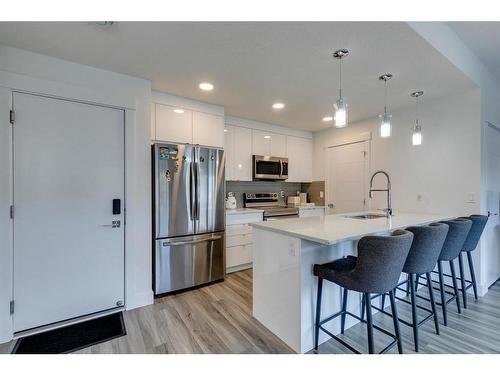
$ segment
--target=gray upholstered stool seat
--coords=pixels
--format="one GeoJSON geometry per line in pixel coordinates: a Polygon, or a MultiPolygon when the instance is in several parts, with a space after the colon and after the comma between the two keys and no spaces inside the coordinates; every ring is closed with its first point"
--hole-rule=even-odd
{"type": "Polygon", "coordinates": [[[315,337],[315,349],[318,349],[319,331],[321,330],[356,353],[360,352],[321,326],[327,322],[339,316],[341,317],[341,333],[344,333],[346,314],[367,323],[368,343],[369,353],[374,353],[373,328],[390,336],[395,340],[382,350],[382,354],[397,344],[398,350],[402,354],[402,346],[394,297],[394,291],[408,254],[413,238],[413,233],[403,230],[396,230],[389,236],[368,236],[361,238],[358,242],[358,257],[348,257],[321,265],[314,265],[313,270],[314,275],[318,276],[318,288],[316,312],[315,337]],[[348,289],[363,293],[363,301],[370,301],[370,293],[389,293],[390,298],[395,332],[394,334],[372,323],[371,303],[365,303],[367,320],[365,320],[347,311],[347,305],[348,289]],[[323,280],[328,280],[342,287],[343,289],[342,310],[326,318],[321,321],[321,305],[323,280]]]}
{"type": "MultiPolygon", "coordinates": [[[[418,342],[418,328],[428,320],[434,318],[436,334],[439,334],[439,325],[430,273],[435,268],[445,240],[448,232],[448,225],[441,223],[433,223],[428,225],[408,227],[406,230],[412,232],[414,236],[410,250],[403,268],[403,272],[408,274],[407,281],[400,282],[397,289],[404,291],[400,286],[407,283],[409,288],[410,301],[395,296],[397,300],[411,305],[412,311],[412,320],[409,322],[403,319],[399,319],[400,322],[413,328],[414,344],[416,353],[419,349],[418,342]],[[416,301],[417,293],[415,289],[415,277],[418,273],[427,275],[427,284],[430,297],[431,309],[418,305],[416,301]],[[417,311],[417,307],[429,314],[419,322],[417,311]]],[[[384,299],[385,295],[383,295],[381,309],[374,306],[375,309],[387,315],[392,315],[384,310],[384,299]]]]}
{"type": "MultiPolygon", "coordinates": [[[[454,260],[459,256],[472,225],[472,221],[467,219],[459,218],[452,220],[442,222],[448,225],[449,230],[447,235],[437,262],[439,279],[439,288],[441,299],[437,304],[442,305],[443,315],[443,320],[445,327],[447,324],[447,305],[454,300],[456,301],[458,313],[461,313],[460,303],[458,289],[456,274],[454,264],[454,260]],[[444,281],[443,262],[448,261],[451,273],[450,277],[452,278],[454,292],[450,292],[446,291],[444,281]],[[449,300],[445,298],[445,294],[448,294],[452,296],[449,300]]],[[[420,284],[417,277],[417,286],[420,284]]],[[[427,275],[427,281],[431,278],[427,275]]]]}

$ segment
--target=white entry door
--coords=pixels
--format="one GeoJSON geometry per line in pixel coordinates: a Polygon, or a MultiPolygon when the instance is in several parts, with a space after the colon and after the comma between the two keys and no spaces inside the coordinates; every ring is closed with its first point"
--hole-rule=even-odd
{"type": "Polygon", "coordinates": [[[481,256],[484,260],[486,264],[486,281],[488,286],[494,283],[500,276],[500,166],[500,129],[494,125],[490,124],[486,127],[485,141],[486,155],[486,187],[487,185],[486,199],[487,209],[490,215],[485,231],[486,236],[483,236],[486,246],[481,256]]]}
{"type": "Polygon", "coordinates": [[[329,209],[329,213],[335,213],[358,212],[366,209],[366,200],[368,188],[369,158],[369,141],[353,143],[327,148],[326,179],[327,202],[329,209]]]}
{"type": "Polygon", "coordinates": [[[14,137],[14,332],[20,331],[114,308],[124,304],[124,115],[123,110],[22,93],[13,93],[13,107],[15,112],[14,137]],[[113,211],[113,200],[120,200],[120,213],[113,211]]]}

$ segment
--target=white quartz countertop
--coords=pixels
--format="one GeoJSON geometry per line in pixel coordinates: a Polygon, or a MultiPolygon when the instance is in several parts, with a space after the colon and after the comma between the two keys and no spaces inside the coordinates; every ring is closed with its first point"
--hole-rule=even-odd
{"type": "Polygon", "coordinates": [[[226,209],[225,211],[226,215],[239,214],[247,214],[258,213],[262,213],[265,211],[261,209],[247,208],[239,207],[241,208],[231,209],[226,209]]]}
{"type": "Polygon", "coordinates": [[[299,218],[251,223],[252,226],[258,229],[267,230],[327,245],[330,245],[349,240],[355,240],[367,235],[373,235],[382,234],[397,229],[403,229],[408,226],[421,225],[437,221],[450,219],[455,216],[444,214],[429,214],[407,213],[396,212],[390,219],[385,217],[373,219],[360,219],[345,217],[347,216],[356,215],[356,213],[350,213],[299,218]]]}

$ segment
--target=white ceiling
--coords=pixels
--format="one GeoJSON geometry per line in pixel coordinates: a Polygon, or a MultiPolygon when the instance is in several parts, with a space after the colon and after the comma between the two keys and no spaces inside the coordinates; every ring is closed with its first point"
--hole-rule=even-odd
{"type": "Polygon", "coordinates": [[[476,55],[486,66],[488,70],[500,81],[500,22],[448,22],[449,26],[453,29],[462,40],[476,55]]]}
{"type": "Polygon", "coordinates": [[[338,93],[338,62],[332,58],[333,49],[348,48],[351,54],[343,62],[343,90],[349,104],[351,122],[379,114],[383,106],[383,84],[377,79],[380,74],[390,72],[395,76],[390,82],[389,100],[392,109],[412,104],[409,92],[422,89],[426,94],[423,99],[427,100],[472,87],[472,83],[440,54],[404,23],[375,22],[271,23],[166,23],[118,22],[104,30],[93,23],[0,23],[0,43],[151,80],[154,89],[225,106],[226,114],[296,128],[315,131],[332,125],[321,122],[322,117],[332,113],[332,105],[338,93]],[[215,85],[215,90],[209,93],[200,91],[197,86],[200,81],[209,81],[215,85]],[[272,110],[271,104],[278,101],[285,103],[285,109],[281,111],[272,110]]]}

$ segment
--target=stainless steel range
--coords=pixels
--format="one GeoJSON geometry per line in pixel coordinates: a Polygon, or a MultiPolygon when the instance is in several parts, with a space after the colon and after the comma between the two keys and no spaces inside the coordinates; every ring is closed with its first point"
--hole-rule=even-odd
{"type": "Polygon", "coordinates": [[[288,207],[279,201],[279,193],[264,192],[262,193],[244,193],[244,205],[248,208],[259,208],[264,210],[264,221],[270,220],[285,219],[290,218],[299,217],[299,209],[294,207],[288,207]]]}

